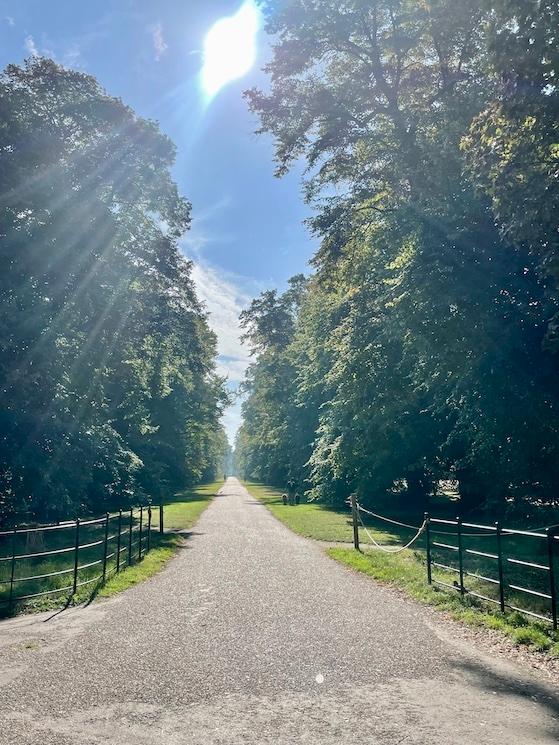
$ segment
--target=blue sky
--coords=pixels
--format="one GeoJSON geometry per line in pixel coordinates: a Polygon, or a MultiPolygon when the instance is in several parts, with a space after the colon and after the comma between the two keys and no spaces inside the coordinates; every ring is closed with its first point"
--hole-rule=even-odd
{"type": "MultiPolygon", "coordinates": [[[[177,161],[173,174],[183,194],[193,203],[193,227],[181,244],[186,255],[195,260],[194,276],[200,297],[205,301],[219,341],[219,372],[227,374],[234,389],[242,376],[249,357],[239,342],[237,315],[253,296],[268,287],[283,287],[290,276],[305,269],[314,246],[301,221],[309,215],[300,194],[300,171],[279,180],[273,177],[273,147],[270,138],[253,135],[258,124],[240,95],[246,87],[267,85],[260,69],[270,52],[267,38],[262,31],[258,34],[256,66],[243,78],[224,87],[208,105],[199,85],[204,39],[213,24],[222,17],[234,14],[242,3],[232,0],[100,0],[91,3],[72,0],[0,0],[0,66],[19,61],[32,54],[48,55],[63,64],[92,73],[110,94],[121,98],[143,116],[158,120],[161,128],[177,145],[177,161]]],[[[224,422],[231,438],[239,423],[239,404],[228,410],[224,422]]]]}

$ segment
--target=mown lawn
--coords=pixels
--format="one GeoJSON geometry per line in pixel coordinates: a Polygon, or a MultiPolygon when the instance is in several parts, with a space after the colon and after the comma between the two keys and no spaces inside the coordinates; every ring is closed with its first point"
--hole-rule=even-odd
{"type": "Polygon", "coordinates": [[[141,561],[122,572],[113,576],[97,593],[97,597],[110,597],[152,576],[162,569],[176,552],[183,539],[180,535],[170,533],[166,531],[188,530],[192,528],[217,492],[223,483],[219,481],[197,486],[177,493],[164,502],[164,534],[159,534],[159,507],[153,508],[152,519],[152,539],[154,547],[141,561]]]}
{"type": "MultiPolygon", "coordinates": [[[[14,603],[11,608],[6,604],[0,605],[0,616],[22,612],[47,610],[86,602],[97,596],[107,597],[146,579],[160,570],[176,551],[183,538],[171,531],[190,530],[223,483],[215,482],[194,487],[170,496],[164,503],[164,534],[159,534],[159,509],[155,506],[152,512],[152,525],[149,537],[151,549],[147,554],[147,515],[144,509],[142,530],[142,558],[139,562],[139,513],[135,510],[133,518],[132,552],[128,552],[130,513],[123,513],[120,564],[121,571],[116,575],[116,556],[118,525],[117,517],[111,518],[108,544],[107,581],[104,585],[95,579],[100,573],[102,564],[104,524],[84,525],[80,533],[80,545],[87,543],[101,544],[80,550],[79,563],[85,567],[78,572],[78,581],[85,584],[71,597],[67,586],[72,584],[74,553],[74,528],[19,535],[16,553],[23,554],[57,550],[63,550],[59,554],[16,561],[14,595],[30,595],[41,592],[60,589],[59,594],[45,595],[14,603]],[[28,580],[22,578],[47,574],[57,572],[54,576],[28,580]]],[[[0,562],[0,601],[9,597],[10,562],[0,562]]],[[[13,547],[10,536],[0,546],[0,556],[9,556],[13,547]]]]}
{"type": "Polygon", "coordinates": [[[302,535],[317,540],[337,542],[350,542],[352,538],[352,528],[350,519],[347,511],[341,511],[325,508],[314,502],[301,504],[296,506],[283,505],[281,496],[282,492],[277,489],[253,482],[244,482],[245,486],[253,496],[263,502],[273,514],[295,532],[302,535]]]}
{"type": "MultiPolygon", "coordinates": [[[[223,485],[222,481],[202,485],[179,492],[167,499],[164,503],[164,530],[187,530],[193,526],[212,498],[223,485]]],[[[154,505],[152,517],[152,526],[158,530],[159,524],[159,509],[154,505]]]]}
{"type": "MultiPolygon", "coordinates": [[[[559,657],[559,635],[552,631],[550,624],[531,619],[517,612],[501,613],[471,596],[462,597],[427,583],[425,557],[425,539],[422,535],[413,548],[396,554],[385,553],[368,545],[368,538],[361,527],[361,553],[349,546],[327,547],[327,555],[355,570],[367,574],[376,580],[396,587],[421,602],[450,613],[454,618],[471,626],[497,630],[512,638],[516,644],[524,644],[559,657]]],[[[349,511],[337,510],[314,503],[307,503],[296,506],[283,505],[279,489],[252,482],[245,482],[245,486],[254,497],[262,501],[271,512],[289,528],[300,535],[319,541],[352,544],[352,525],[349,511]]],[[[364,522],[377,542],[383,545],[401,545],[413,537],[414,531],[367,518],[364,522]]],[[[506,554],[534,561],[534,539],[519,539],[513,535],[506,538],[506,554]]],[[[547,610],[540,600],[522,597],[509,591],[508,602],[541,612],[547,610]]],[[[490,575],[496,568],[484,558],[468,555],[469,570],[490,575]]],[[[480,550],[493,551],[492,538],[472,536],[465,539],[467,545],[480,550]]],[[[517,574],[510,577],[530,588],[537,581],[547,582],[547,573],[526,573],[519,579],[517,574]]],[[[473,590],[491,596],[496,595],[486,584],[468,576],[468,586],[473,590]]],[[[433,567],[433,576],[451,583],[455,576],[433,567]]],[[[435,554],[435,560],[451,563],[448,557],[435,554]]],[[[451,542],[453,538],[442,536],[437,540],[451,542]]],[[[405,515],[391,515],[406,522],[405,515]]],[[[545,551],[545,545],[538,546],[537,551],[545,551]]],[[[510,572],[519,570],[510,564],[510,572]]],[[[407,520],[413,523],[413,516],[407,520]]]]}

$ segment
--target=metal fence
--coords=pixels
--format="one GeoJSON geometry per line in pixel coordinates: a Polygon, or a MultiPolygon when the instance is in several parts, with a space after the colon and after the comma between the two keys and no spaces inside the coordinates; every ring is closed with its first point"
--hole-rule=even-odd
{"type": "Polygon", "coordinates": [[[354,546],[359,549],[359,525],[364,529],[374,546],[391,554],[414,545],[425,550],[428,583],[458,593],[463,597],[469,596],[498,606],[501,612],[515,611],[551,624],[557,630],[559,613],[557,587],[559,555],[559,525],[535,530],[524,530],[505,528],[498,521],[491,525],[465,522],[458,518],[452,520],[432,517],[425,512],[423,524],[417,526],[400,522],[364,509],[352,495],[351,500],[354,546]],[[403,546],[381,546],[369,532],[362,519],[361,514],[398,526],[398,532],[403,534],[403,546]],[[406,530],[414,531],[413,539],[407,541],[406,530]]]}
{"type": "MultiPolygon", "coordinates": [[[[130,509],[92,519],[80,519],[36,527],[20,528],[0,532],[0,607],[9,612],[18,604],[23,604],[37,598],[66,593],[68,603],[80,588],[91,585],[92,592],[105,583],[107,579],[129,566],[140,561],[152,546],[152,509],[149,505],[130,509]]],[[[162,509],[160,506],[158,530],[163,531],[162,509]]]]}
{"type": "Polygon", "coordinates": [[[548,527],[542,532],[503,528],[498,521],[493,526],[464,522],[460,519],[446,520],[430,517],[426,512],[425,521],[427,571],[428,582],[497,605],[502,613],[509,609],[552,623],[553,629],[557,630],[558,618],[556,572],[559,526],[548,527]],[[434,568],[456,575],[458,579],[451,583],[434,576],[434,568]],[[529,608],[519,604],[522,597],[530,598],[534,607],[529,608]],[[446,557],[444,561],[438,559],[440,554],[446,557]],[[439,525],[445,530],[436,530],[439,525]],[[495,590],[492,595],[488,588],[495,590]]]}

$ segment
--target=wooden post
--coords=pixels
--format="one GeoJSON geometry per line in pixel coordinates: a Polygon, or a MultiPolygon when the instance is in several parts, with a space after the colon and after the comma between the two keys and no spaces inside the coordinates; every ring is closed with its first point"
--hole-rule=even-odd
{"type": "Polygon", "coordinates": [[[464,578],[463,558],[462,535],[462,519],[459,517],[457,517],[457,531],[458,551],[459,565],[460,593],[463,597],[465,593],[464,578]]]}
{"type": "Polygon", "coordinates": [[[143,507],[141,504],[140,508],[139,529],[139,542],[138,557],[138,561],[141,561],[142,557],[142,538],[143,516],[143,507]]]}
{"type": "Polygon", "coordinates": [[[128,543],[128,565],[131,566],[132,564],[132,539],[133,517],[133,509],[131,506],[129,513],[129,520],[128,543]]]}
{"type": "Polygon", "coordinates": [[[352,513],[353,533],[353,542],[355,550],[360,551],[359,540],[359,536],[358,515],[357,508],[356,495],[351,493],[350,500],[352,513]]]}
{"type": "Polygon", "coordinates": [[[161,502],[159,506],[159,532],[161,535],[164,531],[164,516],[163,503],[161,502]]]}
{"type": "Polygon", "coordinates": [[[118,524],[117,546],[116,557],[116,573],[120,573],[120,564],[121,542],[122,516],[122,509],[119,509],[118,524]]]}

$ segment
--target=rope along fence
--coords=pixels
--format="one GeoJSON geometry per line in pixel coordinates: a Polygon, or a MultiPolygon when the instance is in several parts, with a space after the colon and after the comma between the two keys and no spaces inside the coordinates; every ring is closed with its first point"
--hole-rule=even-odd
{"type": "Polygon", "coordinates": [[[552,624],[554,631],[558,626],[557,566],[559,553],[559,526],[552,526],[536,530],[521,530],[505,528],[498,522],[492,525],[463,522],[460,518],[449,520],[434,518],[426,513],[420,526],[398,521],[365,509],[352,494],[349,501],[352,512],[354,547],[360,550],[359,529],[363,530],[374,548],[390,554],[396,554],[413,547],[423,535],[428,584],[496,605],[502,613],[509,609],[552,624]],[[384,545],[374,538],[371,527],[364,524],[363,515],[414,532],[413,537],[399,545],[384,545]]]}
{"type": "Polygon", "coordinates": [[[420,538],[426,527],[426,522],[424,521],[421,526],[419,526],[416,533],[413,538],[404,545],[396,547],[392,546],[384,546],[378,543],[364,524],[361,515],[362,511],[367,512],[358,506],[358,517],[361,526],[364,530],[372,544],[377,548],[387,553],[398,553],[409,548],[420,538]]]}
{"type": "MultiPolygon", "coordinates": [[[[35,599],[55,595],[68,594],[68,603],[82,587],[91,586],[92,592],[105,583],[108,578],[142,560],[152,547],[152,508],[148,505],[90,519],[80,519],[36,527],[15,529],[0,532],[0,609],[9,612],[18,604],[26,604],[35,599]]],[[[158,531],[163,530],[162,508],[160,508],[158,531]]]]}

